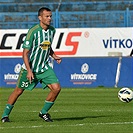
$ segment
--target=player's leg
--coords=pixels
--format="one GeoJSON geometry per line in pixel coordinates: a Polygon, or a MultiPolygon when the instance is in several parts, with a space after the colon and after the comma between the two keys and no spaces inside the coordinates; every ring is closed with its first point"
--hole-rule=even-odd
{"type": "Polygon", "coordinates": [[[61,90],[60,84],[58,83],[53,83],[55,84],[51,84],[47,86],[50,88],[50,91],[46,99],[46,101],[49,101],[54,102],[56,99],[61,90]]]}
{"type": "Polygon", "coordinates": [[[27,71],[23,69],[21,69],[18,80],[17,85],[17,86],[9,97],[8,100],[8,101],[5,108],[4,113],[3,113],[1,121],[4,122],[9,122],[9,114],[10,114],[12,109],[13,109],[15,103],[18,98],[23,92],[26,88],[26,90],[31,90],[35,87],[38,82],[39,81],[35,78],[32,82],[31,84],[27,78],[26,79],[27,73],[27,71]]]}
{"type": "Polygon", "coordinates": [[[20,88],[16,87],[9,97],[8,100],[8,104],[14,105],[19,96],[23,93],[24,90],[20,88]]]}
{"type": "Polygon", "coordinates": [[[44,107],[42,108],[41,112],[44,114],[48,113],[49,109],[53,106],[54,102],[56,99],[61,89],[59,84],[57,83],[52,84],[47,86],[50,88],[50,91],[45,101],[44,107]]]}
{"type": "Polygon", "coordinates": [[[48,112],[53,105],[54,105],[54,101],[55,101],[60,91],[61,90],[60,85],[59,83],[55,83],[47,86],[50,88],[50,91],[46,99],[43,107],[40,113],[39,112],[39,116],[45,120],[47,122],[51,122],[54,120],[51,119],[49,114],[48,113],[48,112]]]}
{"type": "Polygon", "coordinates": [[[61,88],[58,80],[53,70],[53,69],[48,68],[50,69],[42,75],[40,76],[43,76],[42,83],[43,87],[45,88],[47,86],[49,87],[50,91],[46,99],[43,107],[39,115],[39,116],[45,120],[45,121],[52,122],[52,121],[49,117],[48,115],[47,117],[48,112],[50,109],[54,104],[54,102],[56,99],[61,90],[61,88]]]}
{"type": "Polygon", "coordinates": [[[18,98],[23,92],[24,90],[17,87],[16,87],[12,93],[10,95],[8,99],[8,101],[4,110],[4,112],[3,112],[1,121],[4,122],[9,122],[9,115],[11,112],[13,108],[15,103],[18,98]]]}

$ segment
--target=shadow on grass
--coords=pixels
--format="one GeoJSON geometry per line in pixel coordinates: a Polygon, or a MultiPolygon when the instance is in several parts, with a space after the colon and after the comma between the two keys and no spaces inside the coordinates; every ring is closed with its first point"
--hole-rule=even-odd
{"type": "Polygon", "coordinates": [[[59,121],[72,120],[83,120],[89,118],[98,118],[102,117],[100,118],[105,117],[110,117],[106,115],[107,116],[103,115],[99,115],[101,116],[85,116],[79,117],[75,117],[61,118],[54,118],[53,120],[59,121]]]}
{"type": "MultiPolygon", "coordinates": [[[[111,117],[113,116],[105,115],[101,115],[97,116],[85,116],[77,117],[75,116],[71,117],[57,118],[53,118],[54,121],[68,121],[81,120],[88,119],[86,118],[92,119],[103,118],[107,117],[111,117]]],[[[32,122],[30,121],[34,122],[42,120],[42,119],[38,117],[39,118],[33,119],[28,120],[30,119],[28,119],[24,120],[26,119],[21,119],[21,121],[28,121],[32,122]]]]}

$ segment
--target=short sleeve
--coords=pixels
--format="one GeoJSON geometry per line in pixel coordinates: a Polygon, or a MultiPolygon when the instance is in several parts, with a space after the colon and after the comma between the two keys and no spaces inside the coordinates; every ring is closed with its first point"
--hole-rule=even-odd
{"type": "Polygon", "coordinates": [[[29,30],[23,43],[23,44],[22,48],[26,49],[30,49],[31,48],[33,44],[33,38],[34,40],[33,35],[33,33],[31,29],[29,29],[29,30]]]}

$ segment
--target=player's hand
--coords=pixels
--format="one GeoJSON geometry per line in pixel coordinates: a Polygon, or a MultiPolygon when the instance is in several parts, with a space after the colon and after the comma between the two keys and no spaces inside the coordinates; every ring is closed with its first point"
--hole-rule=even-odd
{"type": "Polygon", "coordinates": [[[60,57],[56,56],[56,58],[55,59],[58,64],[60,64],[62,60],[60,57]]]}
{"type": "Polygon", "coordinates": [[[31,83],[31,82],[34,78],[34,76],[31,70],[29,72],[28,70],[27,77],[28,81],[29,79],[30,85],[31,83]]]}

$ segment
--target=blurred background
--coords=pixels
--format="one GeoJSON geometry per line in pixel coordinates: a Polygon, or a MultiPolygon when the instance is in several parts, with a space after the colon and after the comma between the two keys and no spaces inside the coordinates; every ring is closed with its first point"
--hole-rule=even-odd
{"type": "Polygon", "coordinates": [[[40,7],[44,6],[48,7],[52,10],[53,14],[53,20],[52,25],[56,27],[57,28],[74,28],[81,27],[79,28],[90,27],[132,27],[133,25],[133,0],[81,0],[50,0],[0,0],[0,29],[26,29],[32,26],[33,24],[38,23],[37,12],[40,7]]]}

